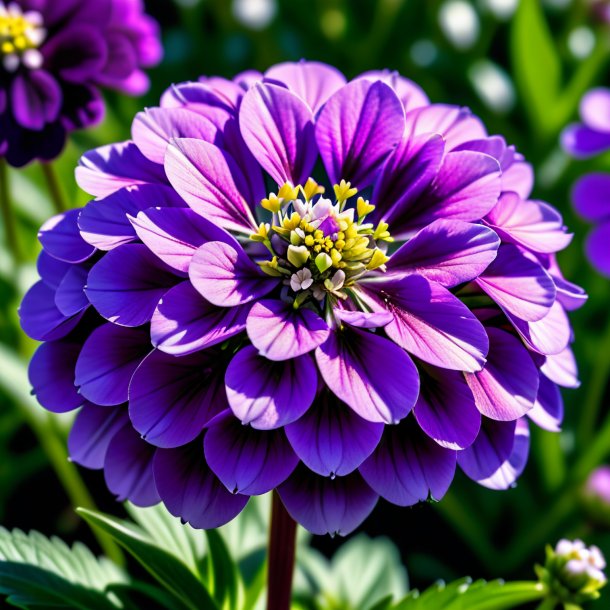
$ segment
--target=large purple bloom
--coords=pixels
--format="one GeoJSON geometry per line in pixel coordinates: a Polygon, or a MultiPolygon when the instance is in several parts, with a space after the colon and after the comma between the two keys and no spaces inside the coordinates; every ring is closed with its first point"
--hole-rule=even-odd
{"type": "Polygon", "coordinates": [[[162,97],[161,106],[136,115],[131,140],[86,153],[77,170],[78,183],[96,198],[83,208],[52,219],[41,228],[40,280],[25,297],[21,310],[22,325],[31,337],[45,342],[33,358],[29,376],[42,406],[55,412],[81,408],[69,439],[72,459],[88,467],[103,468],[111,491],[140,505],[163,501],[170,511],[197,527],[214,527],[233,518],[253,495],[277,489],[290,514],[313,533],[348,533],[370,513],[379,496],[402,506],[444,496],[458,467],[482,486],[508,488],[525,467],[529,443],[528,420],[553,431],[561,425],[562,404],[557,385],[578,385],[566,310],[578,307],[586,297],[562,277],[553,255],[570,241],[558,212],[546,203],[530,200],[532,169],[500,136],[489,137],[480,121],[466,109],[429,103],[419,87],[393,72],[370,72],[349,82],[332,66],[304,62],[274,66],[264,74],[246,73],[230,81],[216,77],[174,86],[162,97]]]}
{"type": "Polygon", "coordinates": [[[0,153],[12,166],[22,166],[36,158],[50,160],[57,156],[63,147],[67,133],[96,123],[103,117],[104,105],[99,86],[110,87],[134,95],[143,93],[148,87],[148,79],[141,69],[158,64],[162,54],[157,23],[145,14],[142,0],[0,0],[0,153]]]}
{"type": "MultiPolygon", "coordinates": [[[[597,225],[589,235],[586,242],[586,253],[593,266],[601,273],[610,277],[610,251],[608,244],[610,237],[610,174],[602,173],[591,173],[580,178],[575,184],[572,195],[576,211],[585,219],[597,225]]],[[[587,93],[581,102],[580,109],[582,123],[568,126],[562,135],[562,143],[565,150],[577,158],[584,158],[610,150],[610,89],[597,88],[587,93]]]]}

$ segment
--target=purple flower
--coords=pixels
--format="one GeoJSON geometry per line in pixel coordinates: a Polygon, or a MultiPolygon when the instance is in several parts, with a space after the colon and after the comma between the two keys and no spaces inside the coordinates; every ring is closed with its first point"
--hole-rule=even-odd
{"type": "MultiPolygon", "coordinates": [[[[587,238],[585,247],[587,256],[594,267],[602,274],[610,277],[610,253],[607,246],[610,235],[610,175],[603,173],[591,173],[576,180],[572,194],[573,202],[577,212],[585,219],[597,224],[587,238]]],[[[562,145],[567,152],[577,158],[584,158],[610,150],[610,90],[600,88],[589,91],[581,101],[580,112],[583,123],[567,126],[562,135],[562,145]]]]}
{"type": "Polygon", "coordinates": [[[571,240],[556,209],[530,198],[532,168],[499,136],[488,136],[481,122],[464,108],[429,103],[418,86],[393,72],[370,72],[349,82],[333,67],[313,62],[275,65],[264,74],[249,72],[230,81],[215,77],[171,87],[159,107],[137,114],[132,127],[133,140],[87,152],[75,173],[81,186],[96,198],[83,208],[49,220],[41,229],[40,281],[27,293],[20,311],[24,330],[43,343],[32,360],[30,377],[40,404],[54,412],[80,408],[70,438],[71,459],[90,468],[103,468],[110,491],[139,505],[163,501],[170,512],[198,527],[215,527],[232,519],[252,496],[277,488],[290,514],[313,533],[349,533],[369,514],[380,496],[402,506],[445,495],[457,467],[483,486],[499,489],[511,486],[526,464],[529,442],[528,419],[549,430],[559,430],[563,408],[558,386],[578,386],[566,311],[582,305],[586,295],[562,276],[553,255],[571,240]]]}
{"type": "Polygon", "coordinates": [[[141,69],[158,64],[162,54],[157,23],[143,13],[142,0],[10,0],[0,1],[0,153],[13,166],[22,166],[35,159],[51,160],[61,152],[68,132],[98,123],[103,116],[104,105],[99,88],[104,85],[136,96],[146,91],[149,82],[141,69]]]}

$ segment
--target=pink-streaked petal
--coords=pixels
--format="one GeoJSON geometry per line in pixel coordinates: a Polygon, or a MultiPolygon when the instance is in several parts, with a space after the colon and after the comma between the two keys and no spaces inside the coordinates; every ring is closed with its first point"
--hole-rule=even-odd
{"type": "Polygon", "coordinates": [[[84,343],[75,367],[75,382],[84,397],[96,405],[109,406],[118,405],[127,401],[129,384],[134,372],[142,360],[151,350],[150,341],[147,330],[128,328],[106,323],[94,330],[84,343]]]}
{"type": "Polygon", "coordinates": [[[527,351],[519,339],[505,331],[494,328],[488,328],[489,342],[489,353],[487,363],[483,370],[465,376],[474,397],[475,403],[481,413],[491,419],[501,421],[512,421],[520,417],[533,408],[538,390],[538,371],[527,351]]]}
{"type": "Polygon", "coordinates": [[[543,374],[541,374],[537,398],[533,408],[526,414],[535,424],[544,429],[553,432],[560,432],[563,420],[564,410],[563,400],[558,386],[543,374]]]}
{"type": "Polygon", "coordinates": [[[500,241],[496,233],[486,227],[457,220],[436,220],[422,230],[393,254],[387,264],[387,271],[384,277],[400,277],[413,274],[418,274],[450,288],[475,278],[486,269],[496,256],[500,241]]]}
{"type": "Polygon", "coordinates": [[[207,301],[186,281],[170,289],[160,301],[152,317],[150,333],[152,344],[163,352],[177,356],[189,354],[220,343],[245,330],[249,306],[240,306],[229,308],[218,307],[207,301]]]}
{"type": "Polygon", "coordinates": [[[129,415],[134,427],[148,443],[159,447],[170,448],[184,445],[195,439],[209,422],[219,413],[227,408],[223,379],[223,362],[222,355],[216,351],[206,351],[179,358],[155,350],[144,359],[133,375],[129,389],[129,415]]]}
{"type": "Polygon", "coordinates": [[[479,432],[481,424],[481,416],[476,406],[472,393],[461,374],[457,372],[427,367],[422,382],[420,395],[414,409],[414,416],[423,431],[441,446],[448,449],[459,450],[466,448],[473,443],[479,432]]]}
{"type": "Polygon", "coordinates": [[[503,309],[510,314],[526,321],[536,321],[545,317],[549,312],[555,300],[556,290],[553,280],[542,266],[534,260],[526,256],[515,246],[511,244],[505,244],[500,247],[496,257],[483,274],[474,281],[503,309]]]}
{"type": "Polygon", "coordinates": [[[392,89],[381,81],[371,81],[361,79],[353,81],[336,92],[325,104],[318,117],[316,124],[316,139],[324,165],[332,183],[338,183],[343,179],[350,181],[359,189],[370,185],[383,164],[401,140],[404,122],[404,110],[400,101],[392,89]]]}
{"type": "Polygon", "coordinates": [[[419,392],[419,374],[409,355],[391,341],[367,331],[351,328],[338,333],[333,331],[325,343],[316,349],[316,357],[319,369],[327,385],[339,399],[346,403],[359,415],[368,421],[386,423],[395,423],[406,417],[415,403],[419,392]]]}
{"type": "Polygon", "coordinates": [[[387,70],[372,70],[359,75],[356,79],[365,79],[373,81],[380,80],[384,82],[394,90],[401,101],[404,107],[407,112],[413,109],[429,105],[429,99],[421,88],[412,81],[402,76],[397,71],[391,71],[387,70]]]}
{"type": "Polygon", "coordinates": [[[421,431],[411,418],[397,426],[386,427],[382,440],[376,451],[360,466],[360,472],[368,484],[381,496],[392,503],[401,506],[409,506],[433,498],[438,501],[445,495],[454,477],[456,466],[456,452],[440,446],[421,431]]]}
{"type": "Polygon", "coordinates": [[[556,355],[547,355],[545,362],[541,367],[541,372],[552,381],[563,387],[576,389],[580,386],[580,382],[578,378],[578,367],[571,347],[567,347],[556,355]]]}
{"type": "Polygon", "coordinates": [[[289,443],[283,429],[264,431],[245,426],[230,411],[217,416],[204,435],[204,449],[206,461],[211,469],[231,493],[240,493],[248,495],[259,495],[269,492],[285,481],[297,466],[299,460],[289,443]]]}
{"type": "Polygon", "coordinates": [[[371,329],[380,328],[384,327],[393,320],[393,316],[390,312],[382,311],[367,312],[361,311],[353,311],[336,307],[333,312],[336,319],[347,324],[358,328],[371,329]]]}
{"type": "Polygon", "coordinates": [[[301,418],[286,427],[286,435],[297,455],[309,469],[323,476],[344,476],[354,471],[373,451],[378,445],[384,428],[383,424],[370,422],[361,418],[351,409],[326,392],[316,399],[316,403],[301,418]]]}
{"type": "Polygon", "coordinates": [[[502,187],[503,191],[511,191],[516,193],[523,199],[528,199],[532,191],[535,177],[532,165],[520,160],[514,162],[507,168],[503,168],[502,175],[502,187]]]}
{"type": "Polygon", "coordinates": [[[223,242],[212,242],[201,245],[192,258],[189,270],[189,277],[194,287],[207,300],[216,305],[223,307],[231,307],[244,304],[268,294],[278,283],[278,279],[266,275],[257,265],[252,262],[240,246],[236,245],[237,249],[223,242]]]}
{"type": "Polygon", "coordinates": [[[266,81],[270,81],[285,85],[288,89],[305,101],[315,115],[328,98],[345,84],[346,80],[342,73],[330,65],[313,61],[301,61],[299,62],[286,62],[275,65],[265,72],[264,77],[266,81]]]}
{"type": "Polygon", "coordinates": [[[225,379],[227,398],[233,413],[244,423],[261,430],[268,430],[281,427],[296,420],[306,412],[314,400],[318,383],[317,371],[310,355],[304,355],[294,359],[277,362],[269,360],[259,355],[255,347],[250,345],[241,349],[232,359],[227,369],[225,379]]]}
{"type": "Polygon", "coordinates": [[[610,174],[602,173],[590,173],[578,179],[575,183],[572,193],[572,197],[576,211],[584,218],[591,221],[596,222],[606,219],[610,219],[610,174]]]}
{"type": "Polygon", "coordinates": [[[290,515],[307,530],[316,535],[328,534],[346,536],[358,527],[372,511],[378,501],[378,495],[368,486],[357,472],[344,477],[337,477],[333,479],[317,476],[302,466],[297,468],[288,480],[278,488],[281,499],[290,515]]]}
{"type": "Polygon", "coordinates": [[[43,224],[38,234],[38,238],[45,251],[56,259],[72,263],[79,263],[91,257],[96,248],[84,241],[80,234],[78,224],[78,219],[81,209],[74,209],[51,218],[43,224]]]}
{"type": "Polygon", "coordinates": [[[102,317],[118,325],[134,327],[149,322],[161,298],[179,280],[144,244],[125,244],[109,252],[91,269],[85,291],[91,303],[102,317]]]}
{"type": "Polygon", "coordinates": [[[307,308],[294,309],[291,304],[287,304],[279,300],[263,300],[254,304],[248,316],[247,323],[248,336],[261,355],[271,360],[285,360],[306,354],[325,342],[330,331],[326,323],[318,314],[307,308]]]}
{"type": "Polygon", "coordinates": [[[267,83],[257,83],[245,94],[240,107],[239,122],[242,136],[250,151],[264,169],[279,186],[289,181],[294,185],[304,183],[310,175],[317,157],[317,150],[314,137],[313,114],[306,102],[286,88],[267,83]]]}
{"type": "Polygon", "coordinates": [[[214,145],[204,141],[189,138],[173,139],[168,147],[165,158],[165,169],[169,180],[178,193],[194,211],[222,228],[248,234],[256,230],[256,223],[248,203],[244,199],[243,193],[247,193],[249,188],[247,180],[236,162],[230,154],[214,145]]]}

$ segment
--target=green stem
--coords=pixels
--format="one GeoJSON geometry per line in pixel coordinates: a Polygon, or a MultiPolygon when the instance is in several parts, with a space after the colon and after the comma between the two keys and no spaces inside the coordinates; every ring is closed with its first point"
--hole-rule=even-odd
{"type": "Polygon", "coordinates": [[[65,201],[60,185],[53,167],[51,163],[42,162],[41,165],[42,169],[53,204],[55,209],[58,214],[65,212],[68,208],[65,201]]]}
{"type": "Polygon", "coordinates": [[[8,178],[7,163],[4,158],[0,158],[0,205],[4,229],[7,245],[13,257],[15,263],[20,263],[22,259],[18,240],[17,231],[14,213],[10,200],[8,178]]]}

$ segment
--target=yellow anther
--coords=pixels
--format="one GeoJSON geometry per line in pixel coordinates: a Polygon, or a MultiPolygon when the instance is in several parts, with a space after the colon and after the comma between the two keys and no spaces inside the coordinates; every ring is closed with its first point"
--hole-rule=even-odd
{"type": "Polygon", "coordinates": [[[341,232],[345,232],[348,228],[350,225],[347,220],[343,219],[340,219],[338,225],[339,223],[339,228],[341,232]]]}
{"type": "Polygon", "coordinates": [[[315,195],[324,193],[325,189],[324,187],[320,185],[311,178],[309,178],[303,187],[302,185],[301,189],[306,200],[307,201],[311,200],[315,195]]]}
{"type": "Polygon", "coordinates": [[[370,261],[366,266],[366,270],[371,270],[376,269],[380,267],[386,263],[389,259],[381,250],[377,249],[374,251],[370,261]]]}
{"type": "Polygon", "coordinates": [[[337,235],[337,239],[342,240],[346,239],[345,238],[345,233],[343,231],[339,231],[337,235]]]}
{"type": "Polygon", "coordinates": [[[313,235],[316,240],[320,240],[324,238],[324,232],[318,229],[316,230],[315,230],[313,235]]]}
{"type": "Polygon", "coordinates": [[[345,245],[346,242],[342,239],[338,239],[335,243],[335,248],[340,251],[344,249],[345,245]]]}
{"type": "Polygon", "coordinates": [[[262,271],[271,276],[275,277],[279,277],[283,274],[279,267],[277,257],[275,256],[269,261],[264,261],[258,263],[262,271]]]}
{"type": "Polygon", "coordinates": [[[269,224],[261,223],[258,228],[258,231],[250,236],[250,239],[257,242],[266,242],[269,238],[268,234],[270,229],[269,224]]]}
{"type": "Polygon", "coordinates": [[[319,245],[317,245],[313,248],[316,253],[322,252],[321,251],[322,247],[319,245]]]}
{"type": "Polygon", "coordinates": [[[12,53],[16,50],[13,44],[7,41],[3,43],[1,48],[3,53],[8,54],[12,53]]]}
{"type": "Polygon", "coordinates": [[[355,188],[352,188],[350,182],[346,182],[345,180],[341,180],[340,185],[334,185],[334,191],[336,199],[339,203],[342,203],[356,194],[359,191],[355,188]]]}
{"type": "Polygon", "coordinates": [[[261,202],[261,206],[265,209],[273,213],[278,213],[281,207],[281,202],[279,198],[278,198],[276,194],[270,194],[268,198],[263,199],[261,202]]]}
{"type": "Polygon", "coordinates": [[[278,192],[278,197],[283,200],[288,202],[297,199],[299,190],[298,187],[294,187],[287,181],[280,189],[278,192]]]}
{"type": "Polygon", "coordinates": [[[390,234],[388,230],[387,230],[389,226],[388,223],[381,221],[375,230],[374,235],[373,233],[373,238],[377,240],[387,240],[390,238],[390,234]]]}
{"type": "Polygon", "coordinates": [[[339,264],[342,258],[341,254],[338,250],[334,249],[333,248],[330,252],[330,256],[332,261],[333,266],[338,267],[339,264]]]}
{"type": "Polygon", "coordinates": [[[314,239],[312,235],[307,235],[305,238],[304,243],[309,247],[313,246],[315,242],[314,243],[314,239]]]}
{"type": "Polygon", "coordinates": [[[282,224],[284,229],[291,231],[295,229],[300,226],[301,221],[301,217],[297,212],[293,212],[290,218],[285,218],[282,224]]]}
{"type": "Polygon", "coordinates": [[[361,197],[359,197],[356,205],[358,217],[361,219],[370,213],[375,209],[375,206],[370,204],[368,200],[365,200],[361,197]]]}

